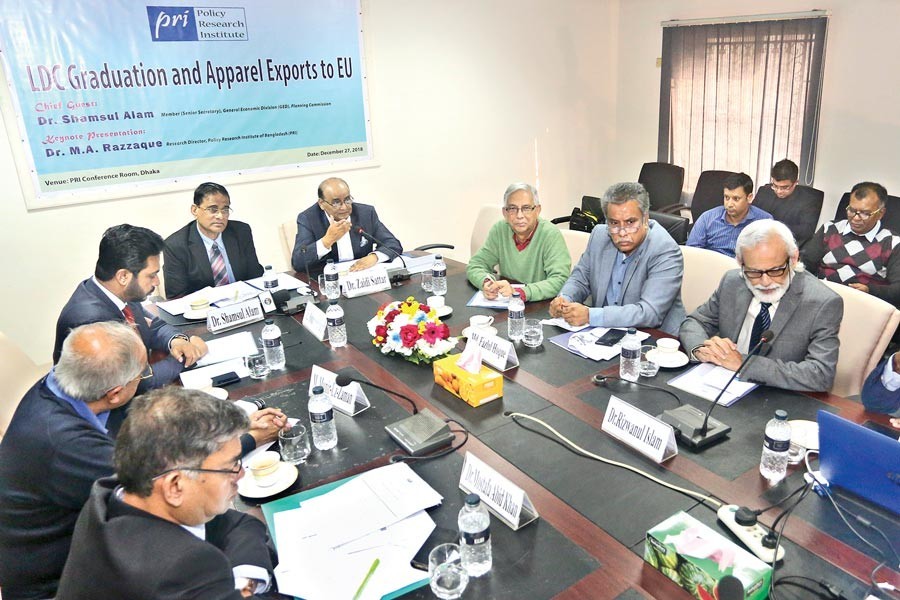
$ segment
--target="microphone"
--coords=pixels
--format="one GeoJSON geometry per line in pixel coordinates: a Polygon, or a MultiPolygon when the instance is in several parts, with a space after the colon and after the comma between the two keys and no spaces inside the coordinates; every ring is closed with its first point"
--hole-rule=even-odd
{"type": "Polygon", "coordinates": [[[733,381],[743,370],[759,349],[765,344],[774,340],[775,336],[774,331],[766,330],[761,334],[759,342],[752,348],[741,364],[718,394],[705,414],[692,405],[683,405],[671,410],[664,411],[658,418],[674,427],[678,441],[696,451],[706,447],[726,436],[733,429],[719,420],[710,417],[712,412],[727,389],[733,381]]]}
{"type": "Polygon", "coordinates": [[[380,251],[383,247],[383,250],[392,252],[400,260],[403,265],[403,269],[390,277],[391,283],[398,283],[401,281],[409,280],[410,276],[408,271],[408,267],[401,253],[397,252],[365,231],[363,227],[357,226],[356,231],[357,233],[377,246],[380,251]]]}
{"type": "Polygon", "coordinates": [[[354,378],[344,374],[338,374],[335,380],[336,385],[340,387],[345,387],[351,383],[356,382],[361,384],[370,386],[374,388],[401,398],[409,402],[412,406],[413,414],[418,414],[418,409],[413,400],[407,396],[400,393],[359,378],[354,378]]]}

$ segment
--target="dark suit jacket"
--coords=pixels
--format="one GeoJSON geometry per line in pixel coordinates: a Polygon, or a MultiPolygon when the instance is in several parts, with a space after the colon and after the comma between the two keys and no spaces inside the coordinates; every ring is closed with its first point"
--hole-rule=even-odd
{"type": "Polygon", "coordinates": [[[824,195],[822,191],[803,185],[798,185],[790,196],[784,199],[779,199],[772,190],[770,185],[764,185],[759,188],[753,201],[753,205],[771,214],[774,219],[786,224],[793,234],[797,243],[798,247],[802,247],[814,234],[823,204],[824,195]]]}
{"type": "Polygon", "coordinates": [[[244,564],[259,566],[272,573],[272,565],[266,544],[266,526],[254,517],[230,509],[206,524],[206,541],[201,540],[177,524],[159,518],[129,505],[114,497],[118,481],[112,477],[96,481],[75,528],[71,551],[60,582],[56,600],[93,600],[101,598],[115,598],[121,600],[241,600],[241,593],[234,588],[233,566],[244,564]]]}
{"type": "MultiPolygon", "coordinates": [[[[168,237],[165,242],[163,273],[165,278],[165,290],[168,298],[176,298],[213,285],[214,281],[208,254],[196,226],[196,221],[192,221],[168,237]]],[[[221,235],[230,264],[236,279],[240,281],[260,277],[263,273],[263,268],[258,260],[250,226],[240,221],[229,221],[228,225],[221,235]]]]}
{"type": "Polygon", "coordinates": [[[877,367],[870,373],[865,382],[861,394],[861,400],[868,411],[887,414],[892,414],[900,410],[900,390],[894,391],[888,390],[881,381],[881,377],[887,360],[892,360],[893,355],[879,363],[877,367]]]}
{"type": "Polygon", "coordinates": [[[65,563],[77,518],[95,480],[112,474],[113,439],[94,427],[78,414],[69,403],[53,394],[42,379],[28,391],[17,408],[0,446],[0,587],[6,600],[48,598],[54,595],[65,563]]]}
{"type": "MultiPolygon", "coordinates": [[[[771,344],[763,346],[759,355],[747,363],[742,378],[746,380],[785,389],[801,391],[828,391],[833,384],[839,348],[838,332],[843,314],[843,299],[806,271],[795,274],[788,290],[782,298],[770,325],[776,337],[771,344]]],[[[686,350],[690,351],[714,335],[728,338],[736,342],[753,295],[736,269],[726,273],[716,290],[707,302],[696,309],[681,325],[679,336],[686,350]]]]}
{"type": "MultiPolygon", "coordinates": [[[[392,259],[402,252],[402,245],[380,220],[374,207],[364,204],[354,203],[350,219],[352,224],[350,235],[355,259],[362,258],[377,248],[392,259]],[[383,242],[384,246],[376,248],[355,230],[360,226],[372,237],[383,242]]],[[[323,265],[329,257],[338,262],[337,244],[333,245],[330,252],[321,259],[317,256],[316,242],[324,236],[329,226],[326,214],[316,203],[299,214],[297,220],[297,233],[292,255],[292,265],[296,272],[302,271],[308,266],[312,268],[323,265]],[[305,245],[306,252],[301,251],[305,245]]]]}
{"type": "MultiPolygon", "coordinates": [[[[53,354],[53,363],[58,362],[63,342],[73,328],[85,324],[104,321],[114,321],[125,322],[124,315],[99,287],[90,278],[80,283],[61,312],[56,326],[56,339],[53,354]]],[[[158,350],[168,355],[168,342],[180,332],[155,316],[148,324],[147,316],[139,302],[129,302],[128,305],[133,312],[140,336],[148,350],[158,350]]],[[[167,358],[153,364],[154,377],[140,383],[139,392],[161,387],[175,380],[182,370],[182,364],[169,355],[167,358]]]]}

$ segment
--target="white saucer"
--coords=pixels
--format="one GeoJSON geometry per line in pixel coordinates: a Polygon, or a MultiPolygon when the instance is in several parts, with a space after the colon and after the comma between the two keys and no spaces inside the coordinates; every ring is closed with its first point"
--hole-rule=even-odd
{"type": "Polygon", "coordinates": [[[436,309],[435,309],[438,317],[441,318],[448,316],[453,313],[453,308],[445,305],[446,306],[436,309]]]}
{"type": "Polygon", "coordinates": [[[219,387],[208,387],[206,388],[202,388],[198,391],[204,392],[218,399],[223,400],[227,400],[229,395],[227,390],[223,388],[219,387]]]}
{"type": "Polygon", "coordinates": [[[238,490],[241,495],[250,498],[265,498],[279,493],[289,488],[297,480],[299,473],[297,467],[289,463],[281,462],[275,474],[275,480],[272,484],[264,486],[259,486],[251,474],[248,471],[238,483],[238,490]]]}
{"type": "Polygon", "coordinates": [[[672,353],[658,351],[660,350],[651,350],[646,353],[647,358],[657,364],[662,368],[670,369],[682,367],[689,363],[689,359],[686,354],[680,351],[672,353]]]}
{"type": "Polygon", "coordinates": [[[188,309],[183,314],[183,318],[190,320],[206,320],[207,316],[208,309],[199,311],[188,309]]]}
{"type": "Polygon", "coordinates": [[[787,422],[791,425],[791,442],[807,450],[819,450],[818,431],[818,423],[808,420],[791,420],[787,422]]]}
{"type": "MultiPolygon", "coordinates": [[[[496,336],[498,333],[497,329],[491,326],[483,328],[479,328],[480,331],[488,335],[492,335],[496,336]]],[[[467,338],[469,337],[469,332],[471,329],[471,327],[465,327],[461,333],[461,336],[467,338]]]]}

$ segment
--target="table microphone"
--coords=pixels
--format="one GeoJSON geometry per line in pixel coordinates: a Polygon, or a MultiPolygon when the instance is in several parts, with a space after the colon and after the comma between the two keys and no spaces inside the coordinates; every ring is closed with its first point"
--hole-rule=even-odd
{"type": "Polygon", "coordinates": [[[718,394],[705,414],[692,405],[683,405],[671,410],[664,411],[658,418],[673,426],[679,441],[695,450],[699,450],[715,442],[724,437],[731,431],[731,427],[718,420],[711,418],[711,414],[718,402],[732,382],[740,374],[762,345],[771,342],[775,337],[774,331],[766,330],[760,336],[760,340],[750,351],[741,364],[718,394]]]}
{"type": "MultiPolygon", "coordinates": [[[[300,246],[301,253],[303,254],[304,260],[305,271],[307,278],[307,283],[311,290],[312,290],[311,286],[312,282],[309,269],[309,264],[308,259],[306,255],[307,251],[307,245],[304,244],[300,246]]],[[[319,290],[320,295],[322,292],[322,290],[319,290]]]]}
{"type": "Polygon", "coordinates": [[[356,231],[357,233],[377,246],[379,251],[383,249],[396,255],[400,260],[403,265],[403,270],[391,276],[389,280],[393,283],[396,283],[410,279],[408,268],[402,255],[402,253],[397,252],[365,231],[363,227],[357,226],[356,231]]]}

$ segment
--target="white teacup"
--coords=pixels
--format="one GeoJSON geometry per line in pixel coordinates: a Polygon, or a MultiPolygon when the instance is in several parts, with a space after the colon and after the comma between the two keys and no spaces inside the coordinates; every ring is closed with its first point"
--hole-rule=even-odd
{"type": "Polygon", "coordinates": [[[493,316],[485,315],[477,315],[470,317],[469,322],[470,328],[475,329],[481,329],[486,328],[491,326],[494,321],[493,316]]]}
{"type": "Polygon", "coordinates": [[[674,338],[661,338],[656,341],[656,345],[659,351],[663,353],[673,353],[678,352],[680,345],[679,340],[674,338]]]}
{"type": "Polygon", "coordinates": [[[445,304],[445,300],[444,296],[431,296],[427,298],[426,304],[431,308],[438,309],[444,308],[445,304]]]}
{"type": "Polygon", "coordinates": [[[210,307],[210,301],[204,298],[200,298],[195,300],[190,303],[190,308],[192,311],[199,312],[208,310],[210,307]]]}
{"type": "Polygon", "coordinates": [[[277,451],[265,451],[251,459],[249,466],[249,470],[256,484],[261,487],[266,487],[275,483],[275,476],[280,464],[280,457],[277,451]]]}

